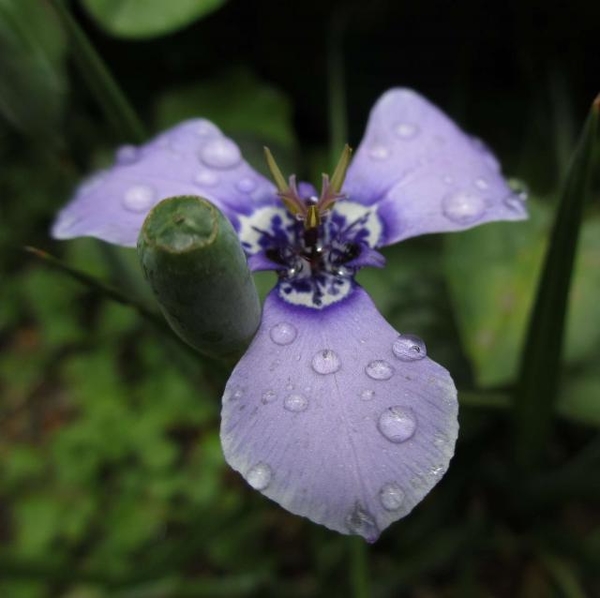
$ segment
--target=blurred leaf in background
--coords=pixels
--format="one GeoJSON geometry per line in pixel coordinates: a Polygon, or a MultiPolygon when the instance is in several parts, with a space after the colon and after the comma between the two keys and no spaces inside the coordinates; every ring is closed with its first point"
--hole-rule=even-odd
{"type": "Polygon", "coordinates": [[[31,136],[38,135],[47,138],[54,134],[64,110],[68,84],[65,69],[66,39],[51,8],[38,0],[0,0],[0,114],[23,133],[31,136]]]}
{"type": "Polygon", "coordinates": [[[172,33],[211,13],[224,5],[227,0],[81,0],[84,6],[103,29],[113,35],[125,38],[138,39],[155,37],[172,33]]]}

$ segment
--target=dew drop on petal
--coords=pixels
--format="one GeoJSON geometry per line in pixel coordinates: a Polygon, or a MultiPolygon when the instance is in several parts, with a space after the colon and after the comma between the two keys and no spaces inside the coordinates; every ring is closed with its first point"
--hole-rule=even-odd
{"type": "Polygon", "coordinates": [[[130,187],[125,193],[123,197],[123,206],[128,210],[134,212],[143,212],[149,209],[153,205],[156,194],[153,186],[140,184],[130,187]]]}
{"type": "Polygon", "coordinates": [[[264,405],[265,404],[271,403],[276,400],[277,396],[275,392],[271,389],[264,391],[261,396],[261,401],[264,405]]]}
{"type": "Polygon", "coordinates": [[[257,183],[255,179],[249,177],[245,177],[236,182],[236,187],[242,192],[246,193],[250,193],[256,189],[257,183]]]}
{"type": "Polygon", "coordinates": [[[474,185],[478,188],[482,190],[485,190],[489,188],[488,182],[487,182],[485,178],[480,177],[476,179],[474,185]]]}
{"type": "Polygon", "coordinates": [[[372,146],[369,151],[368,154],[371,159],[379,161],[388,159],[390,155],[390,151],[387,147],[383,145],[378,144],[372,146]]]}
{"type": "Polygon", "coordinates": [[[273,342],[279,345],[287,345],[292,343],[296,338],[297,334],[297,330],[293,324],[286,322],[280,322],[272,327],[270,331],[270,336],[273,342]]]}
{"type": "Polygon", "coordinates": [[[194,175],[194,182],[199,185],[203,187],[213,187],[219,183],[219,176],[215,173],[211,171],[207,170],[203,170],[194,175]]]}
{"type": "Polygon", "coordinates": [[[324,349],[315,354],[312,360],[312,367],[315,372],[324,375],[337,372],[341,366],[341,362],[337,354],[333,351],[329,349],[324,349]]]}
{"type": "Polygon", "coordinates": [[[442,199],[442,209],[447,218],[459,224],[469,224],[474,222],[481,218],[485,210],[485,201],[480,195],[464,191],[460,191],[448,194],[442,199]]]}
{"type": "Polygon", "coordinates": [[[369,542],[373,542],[379,537],[379,530],[377,527],[374,517],[357,502],[355,506],[347,516],[345,521],[349,532],[353,534],[361,535],[369,542]]]}
{"type": "Polygon", "coordinates": [[[268,487],[272,476],[272,471],[269,465],[263,462],[259,462],[248,471],[246,475],[247,482],[256,490],[263,490],[268,487]]]}
{"type": "Polygon", "coordinates": [[[405,140],[409,140],[414,138],[418,135],[419,131],[419,127],[415,124],[407,122],[403,122],[397,124],[394,130],[397,137],[405,140]]]}
{"type": "Polygon", "coordinates": [[[407,334],[401,335],[393,342],[392,351],[397,358],[403,361],[414,361],[422,359],[426,356],[427,353],[425,344],[423,340],[415,335],[407,334]]]}
{"type": "Polygon", "coordinates": [[[416,420],[409,409],[399,406],[394,406],[387,409],[380,415],[377,426],[382,435],[391,442],[396,443],[400,443],[405,441],[412,437],[416,429],[416,420]]]}
{"type": "Polygon", "coordinates": [[[373,399],[375,395],[375,391],[370,389],[365,389],[360,392],[359,396],[361,400],[365,401],[369,401],[373,399]]]}
{"type": "Polygon", "coordinates": [[[244,390],[240,387],[235,386],[231,387],[226,387],[225,391],[222,398],[223,402],[231,401],[241,399],[244,394],[244,390]]]}
{"type": "Polygon", "coordinates": [[[401,487],[396,483],[387,483],[380,489],[379,496],[382,506],[389,511],[395,511],[401,507],[405,498],[405,494],[401,487]]]}
{"type": "Polygon", "coordinates": [[[371,378],[375,380],[387,380],[392,377],[394,373],[394,369],[387,361],[383,360],[374,360],[367,365],[365,369],[366,374],[371,378]]]}
{"type": "Polygon", "coordinates": [[[237,145],[232,141],[226,138],[218,138],[208,142],[200,151],[200,158],[207,166],[220,169],[230,169],[237,165],[241,160],[241,154],[237,145]]]}
{"type": "Polygon", "coordinates": [[[122,165],[130,165],[134,163],[138,160],[139,156],[139,150],[136,146],[132,145],[124,145],[117,149],[115,157],[117,164],[122,165]]]}
{"type": "Polygon", "coordinates": [[[284,403],[284,408],[289,411],[294,412],[300,412],[306,410],[308,406],[308,399],[304,395],[298,394],[292,394],[285,398],[284,403]]]}

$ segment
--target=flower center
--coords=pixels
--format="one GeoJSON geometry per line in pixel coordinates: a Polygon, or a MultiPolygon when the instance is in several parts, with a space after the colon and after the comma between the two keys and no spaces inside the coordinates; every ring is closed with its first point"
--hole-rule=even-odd
{"type": "Polygon", "coordinates": [[[347,200],[340,191],[349,161],[350,149],[346,146],[332,177],[323,174],[321,195],[317,198],[314,193],[300,193],[294,174],[286,182],[269,151],[265,150],[268,164],[278,188],[278,194],[282,201],[282,207],[265,207],[255,211],[249,218],[241,218],[240,235],[247,253],[251,255],[252,269],[271,269],[277,271],[279,278],[278,290],[281,297],[291,303],[319,309],[342,299],[351,293],[355,285],[353,278],[359,268],[366,265],[383,266],[383,258],[372,249],[379,241],[382,230],[381,222],[375,210],[347,200]]]}

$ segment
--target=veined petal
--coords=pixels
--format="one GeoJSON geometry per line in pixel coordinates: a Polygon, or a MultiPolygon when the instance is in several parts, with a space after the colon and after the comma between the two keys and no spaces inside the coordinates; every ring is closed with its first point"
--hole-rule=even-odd
{"type": "Polygon", "coordinates": [[[290,511],[344,534],[357,534],[373,542],[388,525],[409,513],[442,477],[452,456],[458,431],[456,390],[448,371],[425,356],[425,347],[418,338],[399,335],[381,316],[364,290],[358,286],[346,299],[319,311],[285,303],[274,290],[266,299],[261,326],[250,347],[232,373],[223,396],[221,439],[226,460],[255,488],[290,511]]]}
{"type": "Polygon", "coordinates": [[[350,200],[368,205],[377,205],[379,216],[386,226],[379,245],[386,245],[411,237],[427,233],[463,230],[486,222],[500,220],[520,220],[527,217],[522,197],[511,190],[502,176],[497,158],[477,139],[466,135],[439,109],[415,92],[407,89],[392,89],[385,93],[372,109],[365,135],[349,168],[343,190],[350,200]]]}
{"type": "Polygon", "coordinates": [[[236,217],[241,214],[249,215],[259,206],[279,204],[274,187],[266,178],[256,172],[243,160],[238,146],[208,120],[197,119],[184,122],[139,147],[125,146],[118,150],[112,167],[91,177],[78,187],[72,200],[59,214],[52,228],[54,238],[65,239],[80,236],[93,236],[119,245],[134,246],[145,217],[152,207],[164,198],[181,195],[199,195],[211,201],[236,225],[236,217]]]}

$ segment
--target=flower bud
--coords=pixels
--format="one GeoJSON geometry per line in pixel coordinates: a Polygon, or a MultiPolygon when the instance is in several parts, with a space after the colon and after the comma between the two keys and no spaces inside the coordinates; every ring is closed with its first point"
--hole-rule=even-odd
{"type": "Polygon", "coordinates": [[[219,358],[235,358],[245,351],[259,326],[261,310],[256,289],[237,235],[231,224],[215,206],[203,198],[192,196],[180,196],[164,200],[152,209],[145,220],[138,239],[138,254],[146,277],[170,326],[186,342],[203,354],[219,358]]]}

